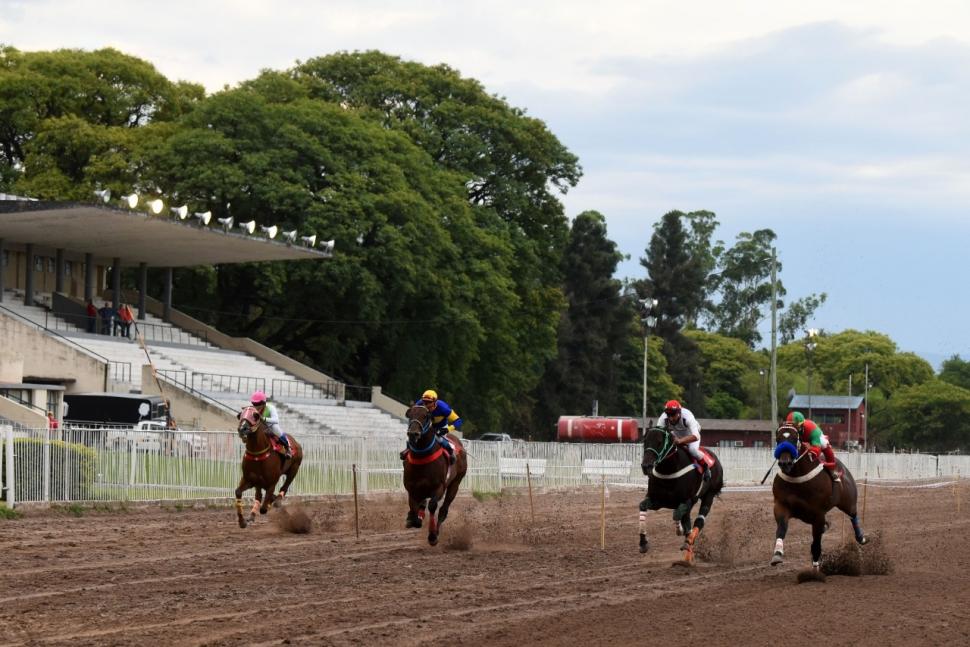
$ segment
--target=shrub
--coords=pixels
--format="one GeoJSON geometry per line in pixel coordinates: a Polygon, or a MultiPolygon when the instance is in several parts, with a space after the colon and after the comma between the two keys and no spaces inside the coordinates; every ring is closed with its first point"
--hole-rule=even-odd
{"type": "MultiPolygon", "coordinates": [[[[96,453],[84,445],[55,440],[50,442],[50,494],[52,500],[62,500],[66,494],[66,500],[88,500],[93,498],[96,467],[96,453]]],[[[44,463],[44,441],[40,439],[16,438],[14,442],[14,475],[18,479],[17,492],[17,499],[29,498],[27,494],[21,494],[30,485],[29,499],[39,499],[41,494],[39,490],[42,486],[44,463]]]]}

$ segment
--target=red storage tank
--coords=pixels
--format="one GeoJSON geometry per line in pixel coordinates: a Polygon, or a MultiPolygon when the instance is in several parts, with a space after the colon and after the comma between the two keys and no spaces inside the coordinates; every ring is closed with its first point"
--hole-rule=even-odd
{"type": "Polygon", "coordinates": [[[628,442],[637,442],[639,438],[639,427],[638,420],[633,418],[570,416],[561,416],[557,424],[557,441],[564,442],[599,442],[603,443],[628,442]]]}

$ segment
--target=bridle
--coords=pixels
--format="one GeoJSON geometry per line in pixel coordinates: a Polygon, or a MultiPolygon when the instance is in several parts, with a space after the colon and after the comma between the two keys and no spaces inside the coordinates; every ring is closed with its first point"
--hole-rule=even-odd
{"type": "Polygon", "coordinates": [[[675,445],[671,439],[672,435],[666,428],[660,427],[654,427],[646,433],[656,430],[663,433],[663,443],[660,450],[646,446],[646,435],[644,439],[644,452],[653,452],[657,457],[655,464],[658,464],[670,456],[675,447],[675,445]]]}
{"type": "Polygon", "coordinates": [[[790,445],[794,451],[788,453],[792,453],[793,459],[787,467],[788,471],[805,456],[810,452],[801,449],[801,432],[793,425],[787,423],[780,426],[776,432],[776,445],[784,451],[783,445],[786,444],[790,445]],[[780,441],[779,436],[782,438],[780,441]]]}
{"type": "MultiPolygon", "coordinates": [[[[253,421],[244,417],[240,421],[237,433],[242,440],[246,443],[251,437],[255,435],[258,429],[265,424],[263,419],[258,412],[254,412],[255,414],[253,421]]],[[[252,451],[247,447],[244,458],[251,460],[262,460],[268,457],[272,445],[267,436],[266,445],[263,449],[256,451],[252,451]]]]}
{"type": "Polygon", "coordinates": [[[436,443],[433,434],[431,441],[424,447],[419,447],[421,440],[431,432],[433,422],[430,410],[423,405],[414,405],[409,413],[419,409],[424,410],[427,414],[423,422],[409,416],[407,432],[408,437],[407,444],[408,449],[414,454],[419,455],[425,454],[431,452],[435,447],[436,443]],[[417,434],[413,443],[411,439],[412,432],[417,434]]]}

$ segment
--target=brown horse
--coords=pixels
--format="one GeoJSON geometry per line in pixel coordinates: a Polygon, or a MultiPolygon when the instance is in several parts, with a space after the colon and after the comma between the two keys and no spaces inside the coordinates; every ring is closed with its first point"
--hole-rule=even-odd
{"type": "Polygon", "coordinates": [[[775,454],[780,470],[773,481],[774,513],[777,524],[775,551],[770,562],[774,566],[784,561],[784,540],[788,526],[788,520],[793,517],[811,525],[813,534],[811,549],[812,566],[817,571],[820,565],[822,535],[829,525],[824,515],[835,506],[849,516],[857,542],[862,546],[868,542],[857,515],[857,489],[853,476],[838,459],[838,466],[842,473],[840,481],[833,481],[816,455],[805,448],[799,441],[799,432],[794,426],[783,425],[776,431],[776,447],[775,454]]]}
{"type": "Polygon", "coordinates": [[[404,465],[403,482],[409,496],[409,510],[406,521],[406,528],[421,528],[426,507],[429,514],[429,528],[428,541],[432,546],[437,544],[440,526],[446,519],[451,504],[467,471],[467,459],[461,443],[454,435],[449,434],[448,438],[455,450],[456,458],[455,464],[450,466],[448,456],[432,427],[432,414],[423,404],[415,404],[405,413],[408,420],[407,440],[408,452],[404,465]],[[439,511],[437,505],[443,500],[439,511]]]}
{"type": "Polygon", "coordinates": [[[235,491],[238,520],[240,528],[247,528],[247,521],[243,515],[242,493],[251,487],[255,487],[255,499],[248,522],[254,523],[257,508],[261,514],[266,514],[270,503],[280,506],[290,485],[295,478],[303,459],[302,447],[292,436],[288,436],[292,457],[288,458],[273,446],[264,421],[255,407],[246,407],[239,415],[238,434],[245,443],[246,451],[242,460],[242,477],[235,491]],[[287,476],[278,494],[274,496],[274,490],[281,475],[287,476]],[[267,496],[261,495],[264,489],[267,496]]]}

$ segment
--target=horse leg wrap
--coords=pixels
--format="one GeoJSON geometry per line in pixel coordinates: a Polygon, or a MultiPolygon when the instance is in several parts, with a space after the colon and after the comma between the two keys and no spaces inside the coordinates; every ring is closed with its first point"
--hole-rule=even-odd
{"type": "Polygon", "coordinates": [[[784,543],[782,538],[776,539],[774,553],[780,555],[784,555],[784,543]]]}
{"type": "Polygon", "coordinates": [[[857,515],[853,515],[850,519],[857,542],[861,543],[864,538],[864,534],[861,525],[860,521],[857,515]]]}
{"type": "Polygon", "coordinates": [[[645,535],[646,523],[646,512],[642,511],[639,514],[639,521],[638,528],[641,535],[645,535]]]}
{"type": "Polygon", "coordinates": [[[243,503],[242,499],[236,499],[235,502],[235,506],[240,515],[242,514],[243,507],[243,503]]]}
{"type": "Polygon", "coordinates": [[[258,499],[254,499],[254,502],[251,511],[252,515],[256,515],[260,508],[260,502],[258,499]]]}

